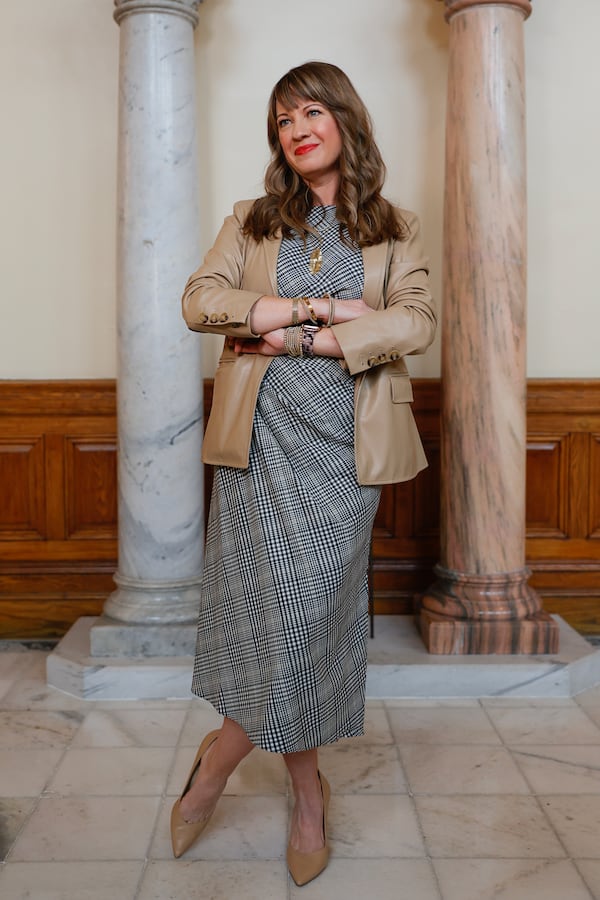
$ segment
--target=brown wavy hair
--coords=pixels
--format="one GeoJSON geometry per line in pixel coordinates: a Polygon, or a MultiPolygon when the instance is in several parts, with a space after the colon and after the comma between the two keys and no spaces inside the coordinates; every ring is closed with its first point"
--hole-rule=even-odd
{"type": "Polygon", "coordinates": [[[294,231],[304,235],[313,229],[306,225],[306,217],[313,204],[312,193],[303,180],[288,164],[280,144],[276,108],[278,102],[287,108],[293,108],[303,101],[317,102],[325,106],[335,119],[342,139],[342,148],[339,160],[340,181],[336,204],[341,236],[345,225],[351,243],[358,246],[368,246],[384,242],[390,238],[404,240],[408,234],[408,226],[397,216],[392,205],[381,196],[386,169],[374,138],[372,121],[367,109],[346,74],[335,65],[318,61],[311,61],[290,70],[275,84],[269,100],[267,127],[271,158],[265,173],[265,195],[254,202],[242,230],[257,241],[265,237],[272,237],[280,231],[287,238],[294,231]]]}

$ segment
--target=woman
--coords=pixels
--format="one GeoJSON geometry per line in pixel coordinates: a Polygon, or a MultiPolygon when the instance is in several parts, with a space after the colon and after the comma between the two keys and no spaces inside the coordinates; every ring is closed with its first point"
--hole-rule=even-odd
{"type": "Polygon", "coordinates": [[[205,436],[203,460],[216,466],[208,529],[193,692],[210,701],[224,717],[222,728],[203,739],[183,793],[172,812],[173,849],[177,857],[200,835],[237,763],[256,745],[284,756],[296,797],[286,860],[296,884],[308,883],[328,865],[327,814],[330,787],[318,768],[317,747],[363,733],[366,666],[368,547],[382,484],[412,478],[426,463],[410,410],[411,390],[403,355],[423,352],[433,339],[436,320],[415,216],[392,207],[380,194],[385,172],[367,111],[344,72],[333,65],[313,61],[291,70],[275,85],[268,108],[268,137],[272,155],[265,177],[265,197],[236,205],[200,269],[189,280],[183,296],[183,314],[189,328],[227,336],[215,378],[212,410],[205,436]]]}

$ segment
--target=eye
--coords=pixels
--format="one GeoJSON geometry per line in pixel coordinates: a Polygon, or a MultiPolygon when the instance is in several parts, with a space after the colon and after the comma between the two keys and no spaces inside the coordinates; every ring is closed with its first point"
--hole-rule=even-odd
{"type": "Polygon", "coordinates": [[[291,120],[287,117],[283,117],[278,120],[277,124],[279,129],[285,127],[289,124],[291,120]]]}
{"type": "Polygon", "coordinates": [[[313,117],[320,116],[321,114],[321,110],[317,108],[313,108],[308,111],[307,114],[309,117],[313,117]]]}

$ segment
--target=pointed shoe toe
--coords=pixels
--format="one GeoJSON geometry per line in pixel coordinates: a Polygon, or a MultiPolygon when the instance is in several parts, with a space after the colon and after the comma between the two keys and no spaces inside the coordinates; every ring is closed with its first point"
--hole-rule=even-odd
{"type": "Polygon", "coordinates": [[[171,839],[174,858],[179,858],[193,845],[207,825],[212,815],[213,810],[199,822],[189,823],[183,817],[180,810],[180,797],[175,803],[172,809],[170,823],[171,839]]]}
{"type": "Polygon", "coordinates": [[[287,861],[288,869],[293,879],[297,886],[302,886],[310,882],[323,872],[327,866],[329,859],[329,849],[327,845],[317,851],[310,853],[302,853],[296,850],[290,845],[288,845],[287,852],[287,861]]]}
{"type": "Polygon", "coordinates": [[[323,872],[328,864],[330,852],[329,848],[327,828],[330,793],[330,787],[325,777],[319,771],[323,798],[323,820],[324,846],[318,850],[308,853],[302,853],[294,848],[288,842],[287,853],[287,863],[289,872],[297,886],[302,886],[310,882],[323,872]]]}
{"type": "Polygon", "coordinates": [[[199,748],[183,791],[181,795],[174,804],[171,812],[170,825],[171,840],[174,857],[179,858],[196,841],[208,823],[214,811],[214,806],[207,815],[197,822],[188,822],[183,818],[180,807],[181,801],[190,788],[201,764],[202,759],[207,750],[221,733],[217,730],[206,735],[199,748]]]}

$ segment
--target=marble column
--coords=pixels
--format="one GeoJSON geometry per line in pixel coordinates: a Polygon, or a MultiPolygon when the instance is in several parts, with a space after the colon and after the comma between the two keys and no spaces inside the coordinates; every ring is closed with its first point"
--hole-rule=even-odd
{"type": "Polygon", "coordinates": [[[115,0],[114,17],[120,27],[118,198],[118,327],[119,557],[115,591],[105,603],[104,614],[121,622],[154,625],[192,623],[197,617],[202,550],[203,492],[200,456],[202,433],[202,381],[199,339],[187,330],[181,315],[180,298],[186,279],[198,264],[199,235],[193,30],[198,20],[198,0],[115,0]]]}
{"type": "Polygon", "coordinates": [[[529,572],[525,564],[526,364],[526,182],[523,30],[532,5],[526,0],[444,0],[450,31],[446,149],[442,347],[442,431],[441,562],[436,568],[437,580],[420,599],[419,624],[426,645],[431,653],[549,653],[558,650],[558,626],[541,608],[540,598],[528,583],[529,572]]]}

